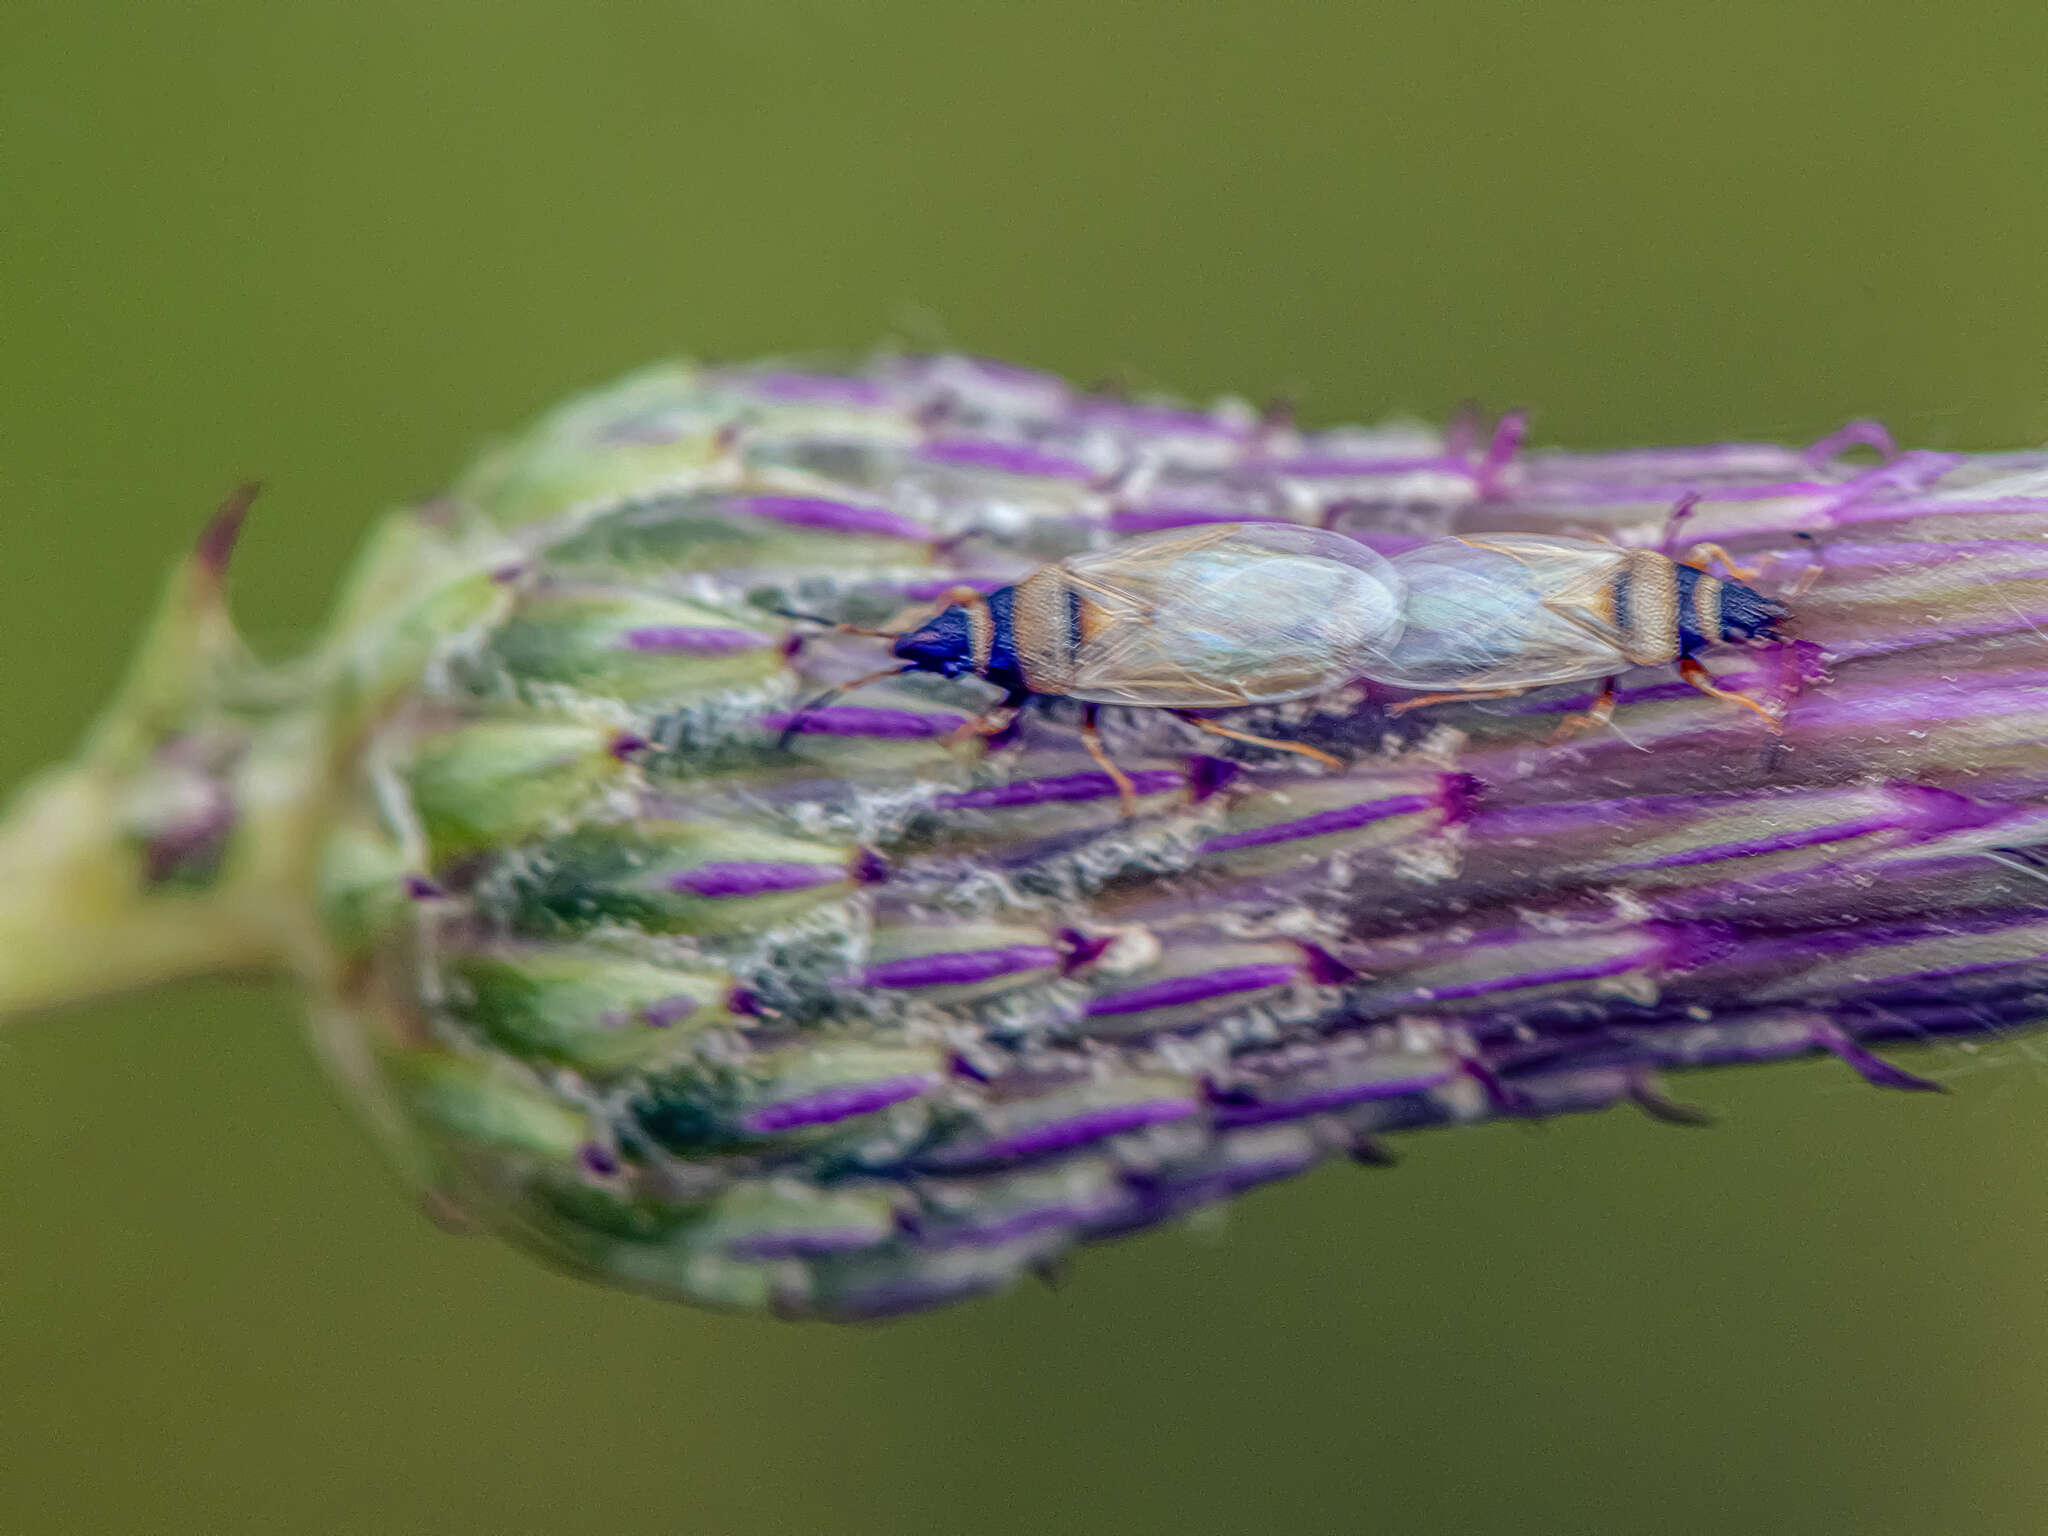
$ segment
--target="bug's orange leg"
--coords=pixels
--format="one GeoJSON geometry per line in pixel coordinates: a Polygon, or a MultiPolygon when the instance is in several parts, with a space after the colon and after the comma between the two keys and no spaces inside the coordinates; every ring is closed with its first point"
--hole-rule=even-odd
{"type": "Polygon", "coordinates": [[[946,736],[944,744],[949,747],[956,746],[968,740],[998,735],[1009,727],[1018,714],[1020,707],[1002,701],[979,715],[965,721],[946,736]]]}
{"type": "Polygon", "coordinates": [[[1222,737],[1306,756],[1334,769],[1344,768],[1343,761],[1330,753],[1304,744],[1266,737],[1233,729],[1180,710],[1170,710],[1176,717],[1204,732],[1222,737]]]}
{"type": "Polygon", "coordinates": [[[1135,818],[1137,814],[1137,796],[1134,783],[1126,773],[1117,766],[1107,753],[1100,734],[1097,707],[1091,704],[1086,707],[1080,732],[1088,753],[1110,778],[1117,788],[1124,817],[1135,818]]]}
{"type": "Polygon", "coordinates": [[[1485,690],[1436,692],[1424,694],[1388,705],[1387,714],[1397,716],[1415,709],[1437,704],[1475,700],[1519,697],[1530,690],[1522,687],[1485,690]]]}
{"type": "Polygon", "coordinates": [[[1685,559],[1679,562],[1702,571],[1709,571],[1709,561],[1718,559],[1731,578],[1740,581],[1749,581],[1761,574],[1762,566],[1747,567],[1737,564],[1729,553],[1718,543],[1707,542],[1694,546],[1688,551],[1685,559]]]}
{"type": "Polygon", "coordinates": [[[1603,681],[1590,709],[1564,716],[1547,741],[1551,745],[1561,744],[1585,729],[1603,727],[1611,721],[1617,702],[1617,679],[1610,677],[1603,681]]]}
{"type": "Polygon", "coordinates": [[[1783,734],[1783,722],[1779,715],[1764,705],[1739,692],[1720,687],[1700,662],[1695,657],[1682,657],[1678,664],[1681,676],[1701,693],[1717,699],[1735,703],[1756,713],[1768,723],[1774,733],[1783,734]]]}

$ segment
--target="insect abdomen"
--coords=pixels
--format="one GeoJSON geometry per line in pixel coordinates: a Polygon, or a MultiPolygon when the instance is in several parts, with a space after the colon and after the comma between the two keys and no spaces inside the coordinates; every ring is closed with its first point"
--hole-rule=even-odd
{"type": "Polygon", "coordinates": [[[1622,649],[1630,662],[1645,666],[1665,664],[1687,653],[1681,628],[1690,606],[1691,584],[1688,579],[1699,574],[1651,550],[1632,550],[1613,580],[1614,623],[1623,640],[1622,649]]]}
{"type": "Polygon", "coordinates": [[[1016,674],[1023,687],[1033,693],[1064,695],[1072,688],[1076,654],[1083,626],[1076,608],[1086,602],[1065,572],[1056,565],[1045,566],[1008,591],[1013,595],[1006,623],[1001,626],[1016,674]]]}

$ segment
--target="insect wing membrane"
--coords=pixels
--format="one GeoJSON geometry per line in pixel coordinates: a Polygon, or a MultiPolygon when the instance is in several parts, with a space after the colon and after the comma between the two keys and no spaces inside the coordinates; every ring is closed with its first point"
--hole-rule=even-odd
{"type": "Polygon", "coordinates": [[[1548,606],[1599,640],[1620,647],[1625,639],[1615,617],[1613,591],[1629,562],[1629,552],[1613,545],[1527,534],[1495,534],[1456,541],[1509,556],[1520,568],[1548,606]]]}
{"type": "Polygon", "coordinates": [[[1366,670],[1374,679],[1397,686],[1431,690],[1470,690],[1531,687],[1609,675],[1629,667],[1609,605],[1601,601],[1626,559],[1625,552],[1601,545],[1523,535],[1498,535],[1479,540],[1444,539],[1407,552],[1393,562],[1406,582],[1406,609],[1398,640],[1366,670]]]}
{"type": "Polygon", "coordinates": [[[1070,696],[1094,701],[1157,707],[1220,708],[1293,699],[1320,693],[1357,677],[1399,624],[1401,579],[1386,558],[1342,535],[1290,525],[1223,525],[1191,533],[1171,533],[1072,558],[1064,566],[1080,603],[1070,696]]]}

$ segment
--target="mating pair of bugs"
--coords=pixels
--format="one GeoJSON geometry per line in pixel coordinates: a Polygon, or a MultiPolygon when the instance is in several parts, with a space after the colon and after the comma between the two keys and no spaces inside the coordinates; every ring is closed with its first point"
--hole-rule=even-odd
{"type": "MultiPolygon", "coordinates": [[[[963,586],[879,629],[836,628],[891,640],[895,665],[832,690],[793,716],[789,727],[845,690],[906,672],[975,677],[1003,690],[1003,698],[962,730],[995,735],[1033,698],[1066,697],[1085,704],[1081,738],[1132,813],[1136,792],[1103,747],[1095,715],[1102,704],[1165,709],[1204,732],[1343,765],[1321,749],[1233,729],[1190,712],[1272,704],[1309,697],[1361,678],[1424,693],[1393,706],[1394,713],[1447,700],[1511,696],[1550,684],[1603,679],[1591,710],[1567,719],[1565,731],[1606,723],[1615,708],[1615,674],[1631,667],[1676,662],[1682,676],[1703,693],[1742,705],[1779,724],[1763,705],[1717,685],[1697,657],[1709,645],[1779,639],[1786,607],[1751,588],[1657,552],[1562,537],[1509,533],[1435,540],[1390,559],[1336,532],[1284,524],[1222,524],[1146,536],[1048,564],[1014,585],[986,594],[963,586]]],[[[1709,544],[1692,558],[1716,555],[1737,575],[1723,551],[1709,544]]]]}

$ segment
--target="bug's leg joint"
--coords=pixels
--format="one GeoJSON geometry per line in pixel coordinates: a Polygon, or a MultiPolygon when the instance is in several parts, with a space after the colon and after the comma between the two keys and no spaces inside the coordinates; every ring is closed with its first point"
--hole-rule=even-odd
{"type": "Polygon", "coordinates": [[[1527,688],[1516,687],[1485,690],[1450,691],[1427,693],[1395,702],[1386,709],[1389,716],[1398,716],[1413,710],[1438,704],[1490,699],[1501,699],[1517,697],[1527,692],[1527,688]]]}
{"type": "Polygon", "coordinates": [[[1780,715],[1765,705],[1739,692],[1719,686],[1697,658],[1688,656],[1680,659],[1678,665],[1681,676],[1699,692],[1713,698],[1737,704],[1755,713],[1765,720],[1774,733],[1782,733],[1784,726],[1780,715]]]}
{"type": "Polygon", "coordinates": [[[1236,730],[1181,710],[1169,711],[1183,721],[1206,733],[1229,739],[1305,756],[1334,769],[1341,769],[1345,766],[1342,760],[1330,753],[1308,745],[1236,730]]]}
{"type": "Polygon", "coordinates": [[[1135,818],[1138,813],[1136,788],[1132,780],[1110,757],[1101,738],[1097,707],[1091,703],[1086,708],[1080,730],[1083,742],[1091,757],[1108,776],[1117,790],[1125,818],[1135,818]]]}
{"type": "Polygon", "coordinates": [[[999,701],[978,715],[966,720],[947,735],[944,742],[949,748],[973,739],[998,736],[1005,732],[1015,720],[1023,706],[1023,699],[1012,696],[999,701]]]}
{"type": "Polygon", "coordinates": [[[1550,745],[1562,744],[1583,730],[1604,727],[1611,721],[1617,702],[1617,679],[1610,677],[1603,681],[1591,705],[1587,710],[1570,714],[1564,717],[1548,739],[1550,745]]]}
{"type": "Polygon", "coordinates": [[[1762,566],[1745,566],[1738,564],[1725,548],[1717,543],[1709,542],[1692,546],[1681,563],[1711,575],[1710,561],[1718,560],[1730,578],[1739,581],[1753,580],[1762,573],[1762,566]]]}

